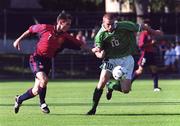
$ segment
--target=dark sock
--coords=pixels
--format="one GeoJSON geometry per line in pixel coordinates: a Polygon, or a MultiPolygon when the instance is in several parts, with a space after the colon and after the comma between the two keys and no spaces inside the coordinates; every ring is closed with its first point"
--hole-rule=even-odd
{"type": "Polygon", "coordinates": [[[158,75],[159,74],[155,73],[153,74],[152,75],[154,83],[154,88],[158,88],[158,78],[159,80],[158,75]]]}
{"type": "Polygon", "coordinates": [[[114,83],[112,82],[107,85],[109,89],[111,89],[122,92],[120,81],[118,81],[114,83]]]}
{"type": "Polygon", "coordinates": [[[93,101],[92,110],[96,110],[97,107],[100,99],[103,92],[103,89],[99,89],[95,88],[93,95],[93,101]]]}
{"type": "Polygon", "coordinates": [[[133,84],[133,80],[134,82],[139,76],[135,71],[132,76],[131,84],[132,82],[133,84]]]}
{"type": "Polygon", "coordinates": [[[32,92],[32,88],[28,90],[27,91],[27,92],[23,94],[20,96],[19,95],[18,103],[20,103],[20,104],[24,101],[34,97],[35,96],[32,92]]]}
{"type": "Polygon", "coordinates": [[[39,94],[40,104],[46,103],[45,102],[45,100],[47,87],[41,88],[40,86],[39,89],[39,94]]]}

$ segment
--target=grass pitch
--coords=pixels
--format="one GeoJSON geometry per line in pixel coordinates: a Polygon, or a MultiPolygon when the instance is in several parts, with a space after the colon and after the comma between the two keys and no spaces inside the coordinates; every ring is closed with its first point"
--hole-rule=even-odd
{"type": "Polygon", "coordinates": [[[65,81],[59,80],[61,81],[50,81],[48,85],[47,97],[46,100],[50,107],[51,113],[47,115],[42,113],[39,107],[39,101],[38,97],[32,99],[24,102],[18,114],[14,114],[13,108],[15,95],[24,93],[28,88],[32,87],[33,82],[16,82],[10,82],[6,81],[4,82],[0,82],[0,126],[180,126],[180,80],[160,80],[159,84],[162,89],[162,92],[155,92],[152,90],[153,84],[152,80],[138,80],[133,83],[132,92],[128,94],[124,94],[117,92],[113,92],[112,100],[107,101],[105,97],[105,89],[95,116],[88,116],[84,114],[91,108],[92,98],[92,94],[96,84],[98,80],[71,80],[65,81]]]}

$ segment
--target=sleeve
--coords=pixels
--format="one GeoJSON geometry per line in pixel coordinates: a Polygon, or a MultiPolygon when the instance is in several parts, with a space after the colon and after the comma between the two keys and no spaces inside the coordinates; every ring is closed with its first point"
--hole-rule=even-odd
{"type": "Polygon", "coordinates": [[[102,27],[98,32],[95,37],[95,46],[101,48],[102,48],[103,34],[102,27]]]}
{"type": "Polygon", "coordinates": [[[153,48],[152,38],[151,40],[150,36],[151,37],[149,32],[145,31],[144,31],[140,33],[139,42],[138,44],[141,49],[144,49],[142,48],[146,49],[153,48]]]}
{"type": "Polygon", "coordinates": [[[141,32],[139,36],[139,40],[138,45],[140,49],[142,49],[144,44],[146,35],[145,32],[141,32]]]}
{"type": "Polygon", "coordinates": [[[64,47],[69,49],[80,50],[82,45],[84,45],[84,42],[76,39],[76,38],[66,33],[65,35],[64,33],[64,41],[65,39],[64,47]]]}
{"type": "Polygon", "coordinates": [[[134,23],[130,21],[122,21],[118,23],[117,22],[117,27],[118,25],[119,29],[123,29],[128,30],[134,32],[140,32],[141,30],[141,26],[138,24],[134,23]]]}
{"type": "Polygon", "coordinates": [[[36,24],[38,25],[33,25],[29,27],[30,34],[31,33],[39,33],[45,29],[45,25],[41,24],[36,24]]]}

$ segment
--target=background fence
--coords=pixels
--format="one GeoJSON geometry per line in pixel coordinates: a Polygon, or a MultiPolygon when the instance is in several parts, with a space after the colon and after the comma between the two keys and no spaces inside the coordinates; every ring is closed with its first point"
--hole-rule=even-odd
{"type": "MultiPolygon", "coordinates": [[[[20,11],[18,10],[5,10],[0,12],[0,60],[0,66],[1,64],[0,73],[0,78],[32,78],[32,74],[29,68],[28,58],[30,53],[32,53],[35,48],[36,43],[38,38],[30,38],[23,41],[22,47],[22,51],[20,52],[13,48],[12,44],[15,39],[26,30],[31,25],[35,24],[35,21],[38,21],[40,23],[46,23],[50,24],[55,23],[58,12],[47,12],[31,10],[20,11]]],[[[58,55],[54,60],[54,64],[53,68],[54,68],[51,74],[51,78],[98,78],[100,70],[99,66],[102,62],[93,55],[82,52],[69,50],[65,50],[58,55]]],[[[166,35],[159,39],[171,42],[175,42],[179,41],[180,28],[179,24],[180,20],[180,13],[164,13],[162,14],[154,14],[144,15],[145,18],[151,19],[151,26],[156,29],[157,28],[161,28],[166,35]]],[[[103,13],[99,12],[94,13],[74,12],[69,12],[72,14],[73,18],[72,28],[69,30],[75,34],[81,29],[83,31],[87,39],[87,43],[91,48],[94,40],[90,37],[92,30],[101,24],[101,20],[103,13]]],[[[117,14],[121,20],[129,20],[136,21],[136,15],[132,13],[124,14],[117,14]]],[[[160,73],[165,77],[179,77],[176,71],[169,73],[160,73]]],[[[161,57],[159,57],[159,63],[158,65],[163,67],[163,61],[161,57]]],[[[148,70],[144,73],[144,77],[148,74],[148,70]]]]}

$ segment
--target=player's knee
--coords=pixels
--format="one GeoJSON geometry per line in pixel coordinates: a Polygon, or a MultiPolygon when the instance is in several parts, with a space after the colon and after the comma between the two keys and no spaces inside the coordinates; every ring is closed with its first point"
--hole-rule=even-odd
{"type": "Polygon", "coordinates": [[[129,87],[122,89],[122,91],[124,94],[128,94],[131,90],[131,88],[129,87]]]}
{"type": "Polygon", "coordinates": [[[136,70],[136,74],[139,75],[141,75],[143,71],[144,70],[136,70]]]}
{"type": "Polygon", "coordinates": [[[38,95],[38,88],[33,88],[32,91],[33,95],[36,95],[34,96],[38,95]]]}
{"type": "Polygon", "coordinates": [[[108,81],[107,79],[102,79],[104,80],[99,81],[97,87],[99,89],[103,89],[108,81]]]}
{"type": "Polygon", "coordinates": [[[124,95],[125,94],[127,94],[131,91],[129,90],[123,90],[124,95]]]}
{"type": "Polygon", "coordinates": [[[103,89],[105,87],[106,83],[98,83],[97,88],[99,89],[103,89]]]}
{"type": "Polygon", "coordinates": [[[48,79],[46,78],[44,78],[40,80],[41,84],[41,87],[46,87],[47,83],[48,83],[48,79]]]}

